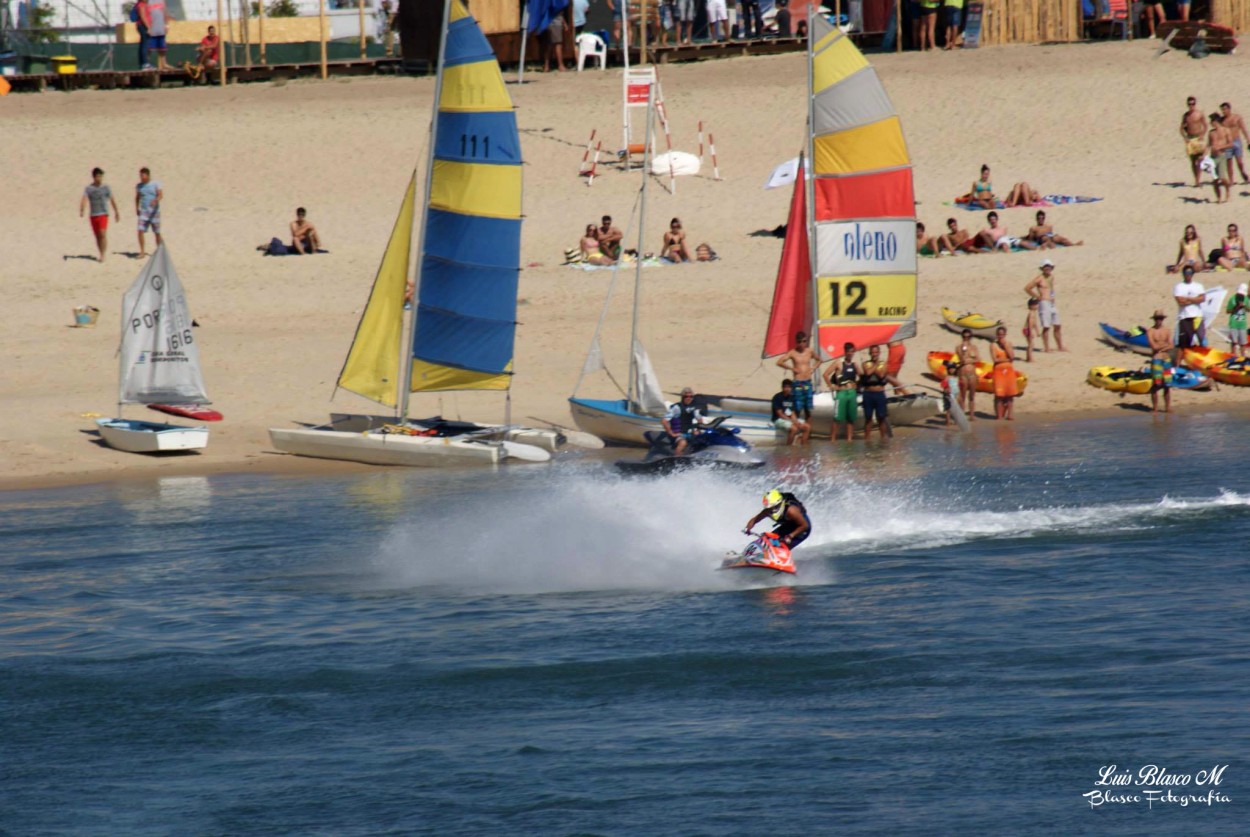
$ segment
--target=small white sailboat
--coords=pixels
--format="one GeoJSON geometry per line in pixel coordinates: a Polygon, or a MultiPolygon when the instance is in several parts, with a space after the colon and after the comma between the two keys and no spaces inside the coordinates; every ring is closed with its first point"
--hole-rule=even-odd
{"type": "Polygon", "coordinates": [[[507,460],[546,462],[563,437],[557,431],[445,421],[438,417],[421,421],[408,419],[409,393],[479,390],[505,391],[510,398],[520,257],[522,165],[520,143],[513,106],[491,47],[460,0],[446,0],[427,165],[411,332],[405,341],[405,300],[415,214],[416,177],[414,173],[337,386],[397,410],[395,417],[335,413],[328,425],[269,429],[274,448],[297,455],[386,465],[443,466],[498,463],[507,460]]]}
{"type": "MultiPolygon", "coordinates": [[[[119,414],[122,405],[157,403],[200,405],[210,403],[205,389],[191,317],[183,288],[169,256],[167,245],[161,244],[123,297],[119,357],[119,414]]],[[[203,449],[207,445],[209,432],[206,426],[192,427],[117,417],[96,420],[101,438],[112,448],[132,453],[157,453],[203,449]]]]}

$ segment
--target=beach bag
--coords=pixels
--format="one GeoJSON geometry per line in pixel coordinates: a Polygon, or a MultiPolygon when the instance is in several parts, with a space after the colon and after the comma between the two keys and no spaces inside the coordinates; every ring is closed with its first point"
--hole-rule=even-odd
{"type": "Polygon", "coordinates": [[[128,19],[132,22],[137,23],[140,21],[140,16],[137,10],[137,3],[132,3],[130,8],[129,13],[128,19]]]}
{"type": "Polygon", "coordinates": [[[575,264],[583,262],[583,254],[580,248],[569,248],[564,251],[565,260],[565,264],[575,264]]]}

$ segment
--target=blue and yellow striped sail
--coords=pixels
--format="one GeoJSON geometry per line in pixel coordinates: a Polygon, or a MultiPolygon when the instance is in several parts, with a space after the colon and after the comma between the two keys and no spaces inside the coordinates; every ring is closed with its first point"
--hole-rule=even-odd
{"type": "Polygon", "coordinates": [[[452,0],[441,70],[442,80],[433,135],[434,156],[420,259],[419,287],[412,347],[411,391],[478,389],[507,390],[512,372],[520,250],[522,173],[519,136],[513,106],[491,46],[460,0],[452,0]]]}

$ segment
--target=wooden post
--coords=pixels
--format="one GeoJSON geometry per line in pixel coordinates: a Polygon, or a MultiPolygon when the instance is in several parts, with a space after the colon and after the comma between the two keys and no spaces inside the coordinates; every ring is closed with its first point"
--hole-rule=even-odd
{"type": "Polygon", "coordinates": [[[327,47],[326,16],[326,0],[319,0],[319,21],[320,55],[320,76],[323,81],[328,78],[327,47]]]}
{"type": "Polygon", "coordinates": [[[366,0],[357,0],[359,11],[359,25],[360,31],[359,35],[360,53],[361,59],[365,59],[367,54],[366,44],[365,21],[365,10],[366,0]]]}
{"type": "Polygon", "coordinates": [[[259,14],[258,28],[259,52],[259,60],[262,65],[267,65],[266,54],[266,46],[264,34],[264,26],[266,11],[264,0],[258,0],[259,14]]]}
{"type": "Polygon", "coordinates": [[[640,34],[639,32],[640,50],[640,64],[647,64],[647,0],[641,0],[639,19],[640,34]]]}
{"type": "Polygon", "coordinates": [[[223,0],[217,0],[216,30],[218,37],[218,64],[219,84],[224,89],[226,82],[226,52],[224,44],[224,31],[222,26],[223,0]]]}
{"type": "Polygon", "coordinates": [[[902,6],[903,0],[895,0],[896,26],[896,53],[902,53],[903,27],[902,6]]]}

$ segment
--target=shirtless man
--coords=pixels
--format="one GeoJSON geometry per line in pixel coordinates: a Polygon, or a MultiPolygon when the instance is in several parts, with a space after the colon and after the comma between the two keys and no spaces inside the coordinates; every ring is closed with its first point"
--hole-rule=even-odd
{"type": "Polygon", "coordinates": [[[1232,111],[1230,103],[1224,102],[1220,106],[1224,126],[1230,134],[1232,139],[1232,155],[1244,183],[1250,184],[1250,178],[1247,174],[1244,162],[1244,153],[1247,145],[1250,141],[1250,134],[1247,130],[1243,117],[1232,111]]]}
{"type": "Polygon", "coordinates": [[[1026,238],[1038,245],[1039,249],[1048,249],[1057,246],[1083,246],[1083,240],[1075,242],[1055,233],[1052,225],[1046,222],[1046,212],[1039,210],[1036,214],[1036,224],[1030,228],[1026,238]]]}
{"type": "Polygon", "coordinates": [[[973,341],[971,331],[966,329],[961,332],[961,343],[956,347],[954,354],[958,367],[959,389],[959,403],[970,421],[975,420],[974,404],[977,382],[977,376],[976,365],[979,360],[979,353],[973,341]]]}
{"type": "Polygon", "coordinates": [[[611,216],[606,215],[601,218],[602,224],[596,231],[601,251],[614,260],[619,259],[621,254],[621,243],[623,236],[619,229],[613,227],[611,216]]]}
{"type": "Polygon", "coordinates": [[[1060,320],[1055,301],[1054,264],[1051,260],[1047,259],[1040,264],[1041,273],[1026,285],[1024,290],[1030,297],[1039,301],[1038,312],[1041,328],[1042,352],[1049,352],[1050,332],[1053,327],[1057,351],[1066,351],[1062,342],[1060,320]]]}
{"type": "Polygon", "coordinates": [[[989,248],[995,252],[999,251],[1010,252],[1012,247],[1017,245],[1025,249],[1035,250],[1039,246],[1035,242],[1009,236],[1005,225],[1000,225],[998,213],[990,212],[987,216],[988,227],[977,234],[976,241],[977,246],[989,248]]]}
{"type": "Polygon", "coordinates": [[[778,366],[791,372],[794,380],[793,387],[794,410],[796,415],[801,412],[805,420],[810,422],[813,392],[812,377],[822,362],[811,347],[808,335],[804,332],[798,332],[795,337],[795,347],[780,358],[777,362],[778,366]]]}
{"type": "Polygon", "coordinates": [[[950,217],[947,222],[947,233],[937,237],[939,252],[944,250],[953,254],[963,247],[971,237],[966,229],[959,228],[956,219],[950,217]]]}
{"type": "Polygon", "coordinates": [[[931,256],[936,257],[939,253],[937,242],[935,237],[928,235],[924,224],[920,222],[916,222],[916,246],[917,254],[923,256],[931,256]]]}
{"type": "Polygon", "coordinates": [[[1168,363],[1168,354],[1172,351],[1171,340],[1171,330],[1163,325],[1166,315],[1162,310],[1156,310],[1153,316],[1153,326],[1146,331],[1151,351],[1151,362],[1152,386],[1151,390],[1152,412],[1158,412],[1158,391],[1163,390],[1165,405],[1164,412],[1170,412],[1170,394],[1171,372],[1168,363]]]}
{"type": "Polygon", "coordinates": [[[1206,152],[1206,134],[1208,128],[1206,118],[1198,109],[1196,98],[1191,96],[1187,100],[1188,109],[1183,115],[1179,130],[1186,145],[1186,153],[1190,161],[1195,187],[1201,187],[1201,171],[1199,167],[1202,159],[1206,152]]]}
{"type": "Polygon", "coordinates": [[[303,206],[296,209],[296,219],[290,223],[290,230],[292,237],[292,247],[300,254],[312,254],[322,247],[316,228],[306,218],[306,210],[303,206]]]}
{"type": "Polygon", "coordinates": [[[1213,184],[1216,196],[1216,203],[1227,202],[1231,196],[1232,174],[1232,136],[1223,123],[1223,117],[1218,113],[1212,113],[1211,118],[1211,125],[1208,136],[1207,151],[1215,163],[1215,176],[1213,184]],[[1220,198],[1222,186],[1224,197],[1220,198]]]}

